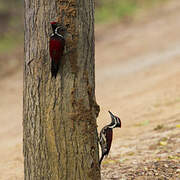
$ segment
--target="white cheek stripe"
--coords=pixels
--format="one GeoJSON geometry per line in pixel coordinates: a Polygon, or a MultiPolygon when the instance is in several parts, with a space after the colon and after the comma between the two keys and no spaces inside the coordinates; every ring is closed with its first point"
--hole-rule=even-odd
{"type": "Polygon", "coordinates": [[[114,128],[117,124],[115,121],[115,124],[111,126],[107,126],[110,128],[114,128]]]}
{"type": "Polygon", "coordinates": [[[120,123],[119,119],[115,117],[113,117],[114,121],[114,125],[110,126],[107,127],[112,128],[116,127],[117,124],[120,123]]]}
{"type": "Polygon", "coordinates": [[[54,33],[52,33],[51,36],[52,38],[54,35],[54,33]]]}
{"type": "Polygon", "coordinates": [[[59,27],[58,26],[55,30],[55,34],[62,38],[65,38],[60,34],[58,32],[59,27]]]}

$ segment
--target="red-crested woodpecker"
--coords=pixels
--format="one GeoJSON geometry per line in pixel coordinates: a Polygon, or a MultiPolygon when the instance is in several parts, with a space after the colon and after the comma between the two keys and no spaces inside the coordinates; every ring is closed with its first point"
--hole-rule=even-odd
{"type": "Polygon", "coordinates": [[[59,66],[61,59],[63,55],[65,43],[65,37],[64,37],[66,32],[66,28],[57,22],[51,22],[52,30],[53,32],[50,37],[49,48],[50,55],[51,59],[51,71],[52,77],[54,77],[56,78],[59,68],[59,66]]]}

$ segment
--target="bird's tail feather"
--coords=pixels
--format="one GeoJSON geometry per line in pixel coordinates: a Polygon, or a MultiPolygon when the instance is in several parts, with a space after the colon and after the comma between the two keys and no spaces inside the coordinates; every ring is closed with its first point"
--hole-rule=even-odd
{"type": "Polygon", "coordinates": [[[101,166],[101,163],[104,157],[104,155],[102,155],[99,161],[99,166],[101,166]]]}
{"type": "Polygon", "coordinates": [[[56,78],[59,68],[59,64],[56,64],[52,59],[51,67],[51,71],[52,77],[55,77],[56,78]]]}

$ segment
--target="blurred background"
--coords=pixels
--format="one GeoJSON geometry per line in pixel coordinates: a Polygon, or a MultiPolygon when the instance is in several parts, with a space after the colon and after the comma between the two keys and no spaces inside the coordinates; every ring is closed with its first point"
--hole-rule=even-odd
{"type": "MultiPolygon", "coordinates": [[[[114,138],[109,156],[103,161],[102,168],[102,179],[153,179],[157,178],[166,179],[180,179],[180,87],[180,6],[180,0],[96,0],[95,25],[96,47],[96,97],[101,109],[98,119],[98,131],[111,121],[108,112],[110,110],[122,119],[122,129],[114,129],[114,138]]],[[[1,0],[0,3],[0,111],[0,121],[1,125],[0,130],[0,179],[4,180],[23,179],[22,131],[22,116],[23,54],[23,0],[1,0]]]]}
{"type": "Polygon", "coordinates": [[[23,1],[21,0],[15,0],[17,1],[12,0],[4,1],[6,0],[1,0],[0,3],[0,73],[1,77],[6,76],[13,72],[18,68],[22,70],[21,66],[19,67],[19,63],[22,62],[23,54],[23,1]]]}

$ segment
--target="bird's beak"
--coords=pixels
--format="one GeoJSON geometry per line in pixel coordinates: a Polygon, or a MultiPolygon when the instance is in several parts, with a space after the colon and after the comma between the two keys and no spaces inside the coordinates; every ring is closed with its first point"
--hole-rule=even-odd
{"type": "Polygon", "coordinates": [[[113,118],[115,116],[109,111],[108,111],[111,117],[113,118]]]}
{"type": "MultiPolygon", "coordinates": [[[[115,117],[117,116],[115,116],[109,111],[108,111],[110,115],[112,120],[115,118],[117,118],[115,117]]],[[[120,126],[117,126],[121,128],[121,121],[119,117],[117,117],[118,118],[120,121],[120,126]]]]}

